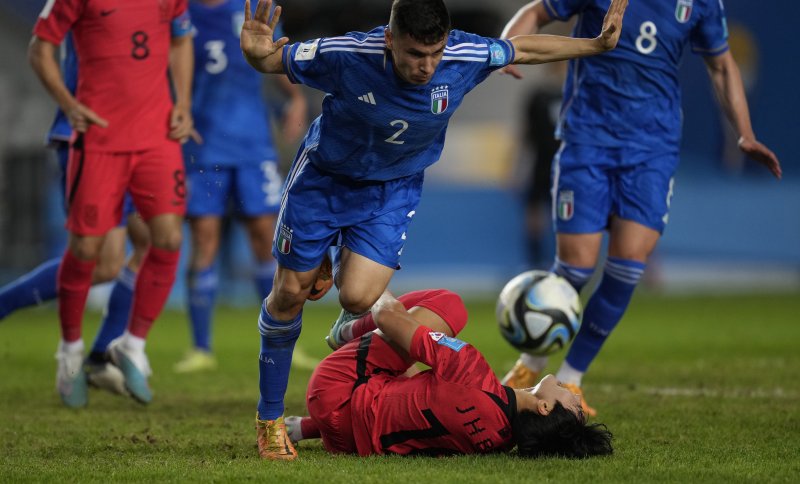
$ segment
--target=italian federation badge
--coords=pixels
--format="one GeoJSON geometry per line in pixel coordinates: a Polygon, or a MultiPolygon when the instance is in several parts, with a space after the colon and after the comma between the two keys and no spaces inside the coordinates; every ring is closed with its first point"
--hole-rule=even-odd
{"type": "Polygon", "coordinates": [[[292,234],[292,230],[286,226],[282,224],[278,236],[277,243],[277,247],[279,252],[286,255],[290,253],[291,249],[292,234]]]}
{"type": "Polygon", "coordinates": [[[681,23],[685,23],[689,21],[691,15],[693,4],[693,0],[677,0],[675,15],[676,19],[681,23]]]}
{"type": "Polygon", "coordinates": [[[448,104],[448,86],[444,85],[435,87],[431,92],[431,112],[434,114],[440,114],[446,111],[448,104]]]}
{"type": "Polygon", "coordinates": [[[557,207],[557,215],[560,220],[568,221],[574,216],[574,192],[570,190],[559,191],[557,207]]]}

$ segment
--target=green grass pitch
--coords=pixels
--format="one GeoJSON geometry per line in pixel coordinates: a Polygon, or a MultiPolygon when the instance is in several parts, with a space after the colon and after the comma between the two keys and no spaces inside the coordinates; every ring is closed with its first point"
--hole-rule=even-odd
{"type": "MultiPolygon", "coordinates": [[[[217,310],[214,345],[221,365],[216,372],[179,377],[170,370],[188,346],[188,329],[184,313],[167,311],[153,329],[147,348],[153,368],[154,402],[147,408],[127,399],[92,390],[88,409],[73,411],[62,407],[54,389],[57,321],[53,307],[26,310],[0,322],[0,482],[33,481],[109,482],[124,481],[264,481],[278,483],[425,482],[799,482],[800,474],[800,294],[674,297],[638,293],[627,315],[609,341],[583,384],[588,399],[615,435],[616,452],[612,457],[579,461],[559,459],[526,460],[509,456],[475,456],[440,458],[359,457],[327,455],[317,442],[301,442],[299,461],[288,463],[259,461],[255,446],[254,414],[257,396],[258,308],[217,310]]],[[[323,338],[338,310],[330,304],[308,304],[287,396],[287,414],[304,414],[304,392],[313,364],[328,353],[323,338]]],[[[482,350],[498,373],[505,371],[517,356],[500,337],[494,321],[492,300],[468,300],[470,322],[462,337],[482,350]]],[[[87,314],[85,336],[89,344],[97,326],[98,314],[87,314]]],[[[562,355],[556,356],[549,369],[554,373],[562,355]]]]}

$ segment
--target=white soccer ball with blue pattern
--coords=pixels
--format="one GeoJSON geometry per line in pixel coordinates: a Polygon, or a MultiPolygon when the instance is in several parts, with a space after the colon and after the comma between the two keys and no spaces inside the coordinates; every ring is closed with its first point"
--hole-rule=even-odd
{"type": "Polygon", "coordinates": [[[569,344],[578,332],[580,325],[582,308],[578,294],[564,278],[549,272],[533,270],[525,272],[516,276],[507,283],[499,295],[496,308],[496,314],[500,332],[507,341],[517,349],[528,354],[544,356],[557,352],[569,344]]]}

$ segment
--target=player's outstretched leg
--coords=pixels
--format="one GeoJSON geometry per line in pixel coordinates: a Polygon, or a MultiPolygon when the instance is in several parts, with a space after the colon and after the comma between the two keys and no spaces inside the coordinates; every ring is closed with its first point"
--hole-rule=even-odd
{"type": "Polygon", "coordinates": [[[259,357],[259,384],[260,396],[256,418],[257,436],[259,455],[263,458],[273,460],[294,460],[298,455],[288,438],[283,417],[285,392],[287,388],[293,350],[300,333],[302,325],[302,311],[291,321],[280,321],[272,317],[267,308],[267,298],[262,305],[258,326],[261,337],[261,351],[259,357]]]}
{"type": "MultiPolygon", "coordinates": [[[[637,261],[612,257],[607,257],[602,280],[586,306],[583,316],[581,327],[567,354],[566,358],[556,376],[564,384],[571,385],[574,393],[583,394],[580,390],[583,375],[597,355],[606,339],[622,317],[632,297],[634,290],[644,271],[646,264],[637,261]]],[[[591,416],[596,415],[596,411],[585,403],[583,399],[584,411],[591,416]]]]}
{"type": "Polygon", "coordinates": [[[43,263],[33,270],[12,282],[0,288],[0,320],[18,309],[35,305],[54,299],[56,295],[56,280],[61,258],[55,258],[43,263]]]}

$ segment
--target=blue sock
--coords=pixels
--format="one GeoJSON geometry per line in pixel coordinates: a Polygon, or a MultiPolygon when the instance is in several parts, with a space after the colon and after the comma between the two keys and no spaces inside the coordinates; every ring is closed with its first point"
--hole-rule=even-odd
{"type": "Polygon", "coordinates": [[[288,382],[293,350],[301,331],[302,321],[302,312],[294,319],[290,321],[276,321],[268,312],[266,308],[266,299],[261,309],[258,325],[261,336],[261,351],[259,357],[259,381],[260,397],[258,405],[258,415],[261,420],[273,420],[284,414],[284,398],[288,382]]]}
{"type": "Polygon", "coordinates": [[[584,268],[570,265],[556,258],[550,272],[554,273],[562,277],[568,281],[579,294],[582,289],[590,279],[594,271],[593,267],[584,268]]]}
{"type": "Polygon", "coordinates": [[[122,335],[127,327],[132,304],[133,294],[136,281],[136,273],[125,266],[117,277],[111,292],[106,308],[102,323],[94,342],[91,353],[94,360],[103,355],[112,340],[122,335]]]}
{"type": "Polygon", "coordinates": [[[274,259],[269,261],[258,263],[254,272],[254,280],[259,298],[266,298],[270,293],[272,289],[274,277],[277,267],[277,263],[274,259]]]}
{"type": "Polygon", "coordinates": [[[582,324],[579,331],[566,356],[566,361],[576,370],[585,372],[600,350],[604,342],[622,317],[632,297],[634,290],[647,264],[636,261],[610,257],[606,262],[602,280],[594,294],[590,298],[583,315],[582,324]]]}
{"type": "Polygon", "coordinates": [[[189,313],[195,349],[196,348],[206,351],[211,351],[211,321],[215,299],[218,291],[219,281],[216,269],[214,265],[207,268],[189,273],[188,282],[188,295],[189,313]]]}
{"type": "Polygon", "coordinates": [[[0,289],[0,319],[21,308],[32,306],[54,299],[56,295],[56,287],[57,275],[61,259],[58,257],[45,262],[30,272],[10,283],[0,289]]]}

